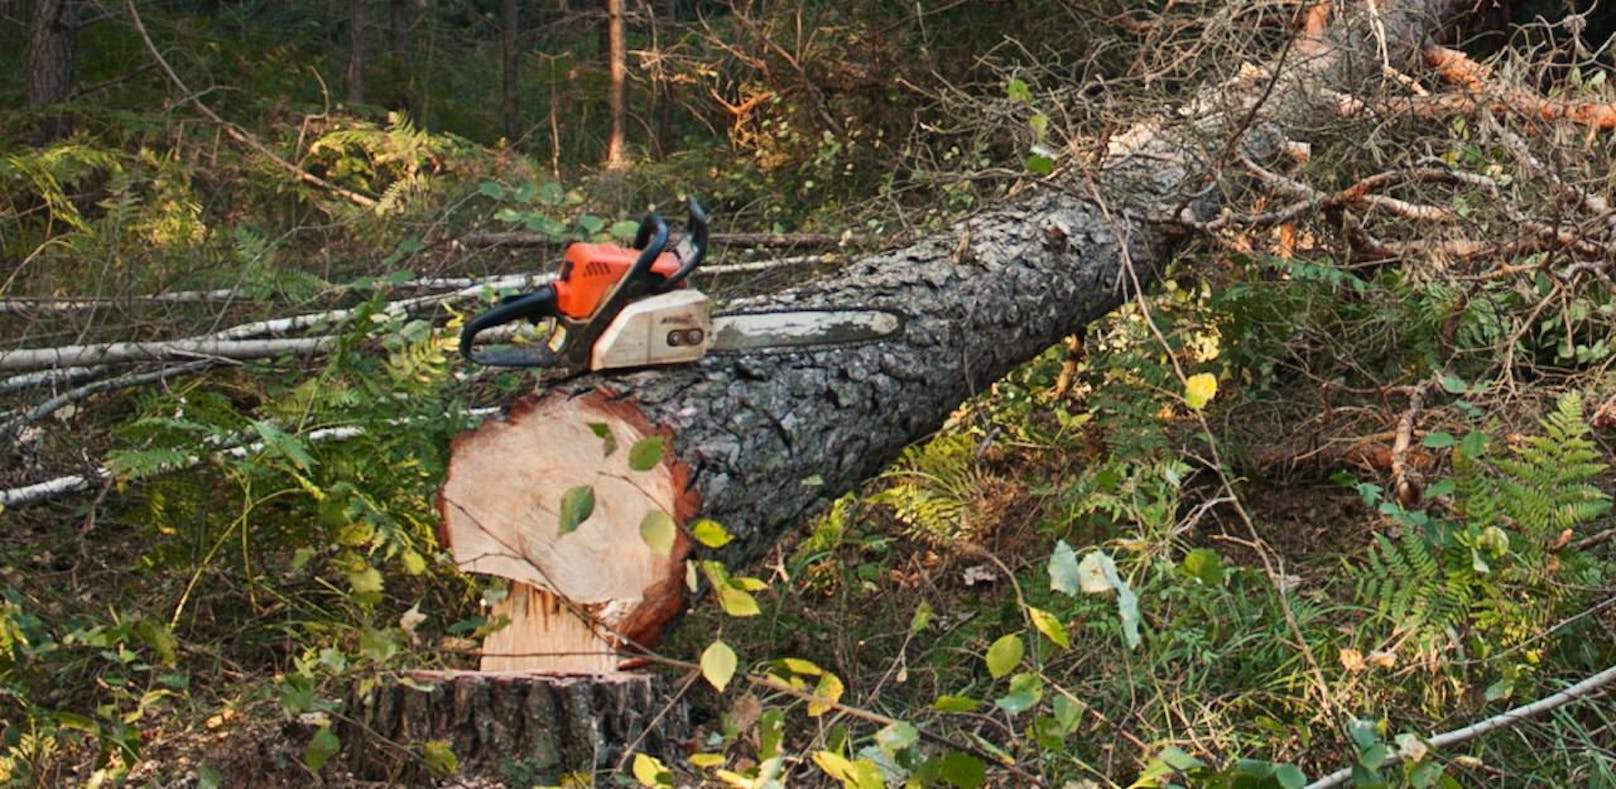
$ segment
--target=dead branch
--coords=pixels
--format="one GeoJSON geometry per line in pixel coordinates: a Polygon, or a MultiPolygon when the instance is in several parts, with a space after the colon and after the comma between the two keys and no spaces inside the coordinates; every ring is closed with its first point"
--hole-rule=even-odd
{"type": "Polygon", "coordinates": [[[160,382],[170,377],[202,371],[220,363],[219,359],[204,359],[173,367],[166,367],[153,371],[129,374],[86,384],[51,398],[20,415],[0,424],[0,444],[9,443],[23,427],[36,422],[63,408],[83,401],[99,393],[160,382]]]}
{"type": "Polygon", "coordinates": [[[1407,459],[1412,442],[1417,418],[1425,397],[1433,383],[1429,379],[1416,385],[1409,394],[1409,404],[1399,421],[1390,459],[1392,486],[1399,504],[1405,508],[1413,505],[1423,493],[1423,486],[1419,477],[1410,467],[1407,459]]]}
{"type": "MultiPolygon", "coordinates": [[[[1432,748],[1441,748],[1465,742],[1495,730],[1512,726],[1520,722],[1593,695],[1616,681],[1616,666],[1612,666],[1573,685],[1565,690],[1531,703],[1523,705],[1470,725],[1433,736],[1427,743],[1432,748]]],[[[1307,785],[1306,789],[1326,789],[1344,784],[1352,779],[1353,768],[1343,768],[1307,785]]],[[[1382,767],[1390,766],[1404,758],[1400,752],[1392,749],[1382,767]]]]}
{"type": "Polygon", "coordinates": [[[272,151],[255,137],[238,126],[223,119],[202,101],[197,94],[191,91],[159,51],[146,29],[133,1],[126,0],[125,5],[127,13],[135,30],[149,53],[169,79],[179,91],[184,100],[189,102],[204,115],[222,128],[233,139],[257,152],[279,168],[284,170],[300,180],[323,189],[366,208],[373,208],[378,204],[376,199],[353,191],[312,174],[285,159],[272,151]]]}

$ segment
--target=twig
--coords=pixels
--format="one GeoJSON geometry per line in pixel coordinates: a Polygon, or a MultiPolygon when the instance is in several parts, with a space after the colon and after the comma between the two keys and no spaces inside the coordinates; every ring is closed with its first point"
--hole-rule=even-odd
{"type": "Polygon", "coordinates": [[[72,384],[98,375],[107,368],[99,366],[94,367],[72,367],[46,370],[11,376],[0,380],[0,393],[7,393],[24,389],[61,384],[72,384]]]}
{"type": "Polygon", "coordinates": [[[171,376],[203,370],[218,363],[217,359],[204,359],[173,367],[167,367],[154,371],[128,374],[87,384],[47,400],[25,413],[0,424],[0,444],[7,443],[25,426],[38,421],[62,408],[82,401],[96,394],[116,389],[133,387],[161,381],[171,376]]]}
{"type": "Polygon", "coordinates": [[[1404,507],[1411,506],[1422,493],[1420,482],[1410,468],[1407,460],[1413,437],[1416,421],[1424,399],[1433,382],[1428,379],[1415,386],[1409,394],[1409,404],[1398,423],[1390,458],[1390,463],[1393,486],[1398,503],[1404,507]]]}
{"type": "Polygon", "coordinates": [[[305,182],[320,187],[363,207],[372,208],[378,204],[376,199],[353,191],[314,175],[297,166],[270,150],[253,136],[234,124],[226,121],[205,104],[185,84],[156,47],[145,27],[133,0],[126,0],[125,7],[132,24],[145,47],[182,96],[213,122],[220,125],[231,138],[261,154],[277,166],[305,182]]]}
{"type": "MultiPolygon", "coordinates": [[[[1612,666],[1544,699],[1514,708],[1471,725],[1433,736],[1427,743],[1433,748],[1441,748],[1470,740],[1497,729],[1506,727],[1565,705],[1589,695],[1616,681],[1616,666],[1612,666]]],[[[1343,768],[1307,785],[1306,789],[1323,789],[1344,784],[1351,780],[1353,772],[1352,768],[1343,768]]],[[[1392,765],[1402,759],[1402,755],[1394,749],[1382,766],[1392,765]]]]}

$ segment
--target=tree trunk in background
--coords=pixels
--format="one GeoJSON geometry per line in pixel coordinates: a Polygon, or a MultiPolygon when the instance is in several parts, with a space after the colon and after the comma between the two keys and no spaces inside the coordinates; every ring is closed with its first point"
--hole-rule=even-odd
{"type": "Polygon", "coordinates": [[[520,128],[518,33],[519,16],[517,0],[503,0],[502,11],[501,46],[503,65],[503,111],[504,133],[508,145],[514,145],[518,140],[520,128]]]}
{"type": "MultiPolygon", "coordinates": [[[[38,109],[65,100],[72,90],[77,31],[76,0],[35,0],[29,22],[24,64],[25,106],[29,109],[38,109]]],[[[48,139],[59,139],[72,131],[72,119],[58,115],[41,121],[41,130],[48,139]]]]}
{"type": "Polygon", "coordinates": [[[625,164],[624,139],[627,109],[626,104],[626,25],[624,13],[624,0],[607,0],[607,25],[610,84],[610,128],[605,163],[608,168],[619,168],[625,164]]]}
{"type": "Polygon", "coordinates": [[[389,38],[391,59],[394,69],[401,73],[406,68],[408,59],[408,35],[409,23],[408,0],[389,0],[389,38]]]}
{"type": "Polygon", "coordinates": [[[349,0],[349,23],[350,49],[346,73],[347,101],[348,105],[358,105],[364,102],[364,76],[365,60],[363,28],[365,23],[364,12],[364,0],[349,0]]]}

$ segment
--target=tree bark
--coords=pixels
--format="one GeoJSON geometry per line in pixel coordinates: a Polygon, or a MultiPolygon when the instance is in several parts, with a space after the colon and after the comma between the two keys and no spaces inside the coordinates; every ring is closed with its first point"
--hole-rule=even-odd
{"type": "Polygon", "coordinates": [[[446,745],[458,761],[457,777],[510,777],[509,771],[522,771],[525,785],[561,785],[569,774],[591,775],[614,766],[629,748],[658,756],[671,763],[682,754],[681,744],[693,735],[688,711],[683,701],[662,702],[669,695],[662,679],[651,675],[619,674],[608,677],[551,677],[531,675],[412,671],[353,686],[339,735],[355,777],[396,786],[435,785],[423,757],[423,746],[434,741],[446,745]]]}
{"type": "MultiPolygon", "coordinates": [[[[39,109],[61,101],[69,96],[72,89],[77,33],[77,0],[35,0],[29,19],[28,37],[24,57],[25,105],[28,109],[39,109]]],[[[58,139],[71,133],[72,120],[62,114],[41,120],[41,130],[47,139],[58,139]]]]}
{"type": "Polygon", "coordinates": [[[362,104],[364,100],[364,80],[365,58],[364,32],[365,18],[365,0],[349,0],[349,56],[346,71],[346,91],[347,103],[352,106],[362,104]]]}
{"type": "Polygon", "coordinates": [[[605,163],[608,168],[619,168],[625,164],[625,131],[627,111],[626,84],[626,25],[623,0],[606,0],[610,93],[609,105],[610,127],[605,163]]]}
{"type": "Polygon", "coordinates": [[[520,133],[520,109],[518,85],[519,77],[519,62],[517,45],[519,16],[516,0],[503,0],[502,13],[501,43],[503,72],[503,116],[506,145],[515,145],[520,133]]]}

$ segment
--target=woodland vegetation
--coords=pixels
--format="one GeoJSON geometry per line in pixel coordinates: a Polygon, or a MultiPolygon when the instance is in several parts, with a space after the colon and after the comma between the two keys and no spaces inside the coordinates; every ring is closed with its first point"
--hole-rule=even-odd
{"type": "MultiPolygon", "coordinates": [[[[1616,437],[1613,11],[1577,2],[1207,2],[1088,0],[823,1],[0,0],[0,123],[0,782],[28,786],[554,785],[1216,787],[1616,786],[1616,551],[1611,442],[1616,437]],[[659,683],[634,714],[689,716],[680,742],[630,740],[586,758],[472,758],[461,742],[376,730],[353,702],[416,670],[474,668],[520,585],[460,569],[439,531],[451,440],[531,394],[580,382],[468,364],[454,350],[466,316],[541,283],[568,240],[627,241],[651,209],[677,222],[690,195],[713,216],[713,254],[698,283],[723,306],[936,278],[942,335],[910,401],[881,403],[901,429],[854,407],[798,416],[868,435],[870,449],[842,466],[769,465],[711,505],[733,517],[680,522],[692,552],[693,608],[634,662],[659,683]],[[1044,275],[1066,265],[1109,266],[1103,288],[1044,275]],[[410,768],[387,780],[356,766],[367,749],[410,768]],[[1019,270],[1050,279],[1047,291],[994,290],[1019,270]]],[[[684,415],[690,391],[716,409],[758,410],[756,379],[707,364],[602,378],[684,415]]],[[[677,437],[613,448],[631,468],[688,450],[677,437]]]]}

